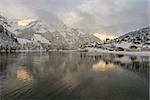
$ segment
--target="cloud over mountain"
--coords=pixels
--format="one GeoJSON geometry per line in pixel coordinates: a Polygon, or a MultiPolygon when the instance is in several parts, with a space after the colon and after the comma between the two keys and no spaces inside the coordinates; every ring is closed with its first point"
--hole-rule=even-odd
{"type": "Polygon", "coordinates": [[[68,25],[69,27],[82,28],[89,31],[94,32],[99,32],[116,33],[115,35],[133,30],[142,27],[148,26],[149,22],[148,17],[149,19],[148,11],[149,7],[148,6],[149,2],[148,1],[150,0],[13,0],[13,2],[10,0],[1,0],[0,3],[0,13],[13,17],[31,17],[39,15],[35,11],[35,9],[39,9],[43,10],[48,11],[56,15],[68,25]]]}

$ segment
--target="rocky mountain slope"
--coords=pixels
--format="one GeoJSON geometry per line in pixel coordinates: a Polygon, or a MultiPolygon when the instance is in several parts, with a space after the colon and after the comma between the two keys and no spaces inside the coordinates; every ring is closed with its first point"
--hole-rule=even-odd
{"type": "MultiPolygon", "coordinates": [[[[27,39],[27,41],[31,41],[41,43],[46,45],[51,49],[75,49],[79,48],[81,44],[94,41],[100,41],[99,39],[92,35],[82,31],[81,30],[67,27],[64,23],[59,20],[56,21],[56,23],[54,22],[55,18],[50,17],[52,21],[47,22],[43,20],[36,19],[32,21],[26,26],[21,27],[16,25],[18,23],[16,22],[11,22],[11,27],[13,27],[13,28],[13,32],[16,33],[17,37],[22,39],[27,39]],[[41,41],[41,39],[43,39],[46,41],[41,41]],[[52,20],[53,18],[54,20],[52,20]],[[12,26],[16,26],[14,27],[12,26]]],[[[11,31],[11,28],[10,29],[11,31]]]]}
{"type": "Polygon", "coordinates": [[[9,48],[11,45],[11,47],[15,47],[19,45],[17,38],[12,32],[8,31],[7,27],[9,27],[9,23],[8,25],[7,20],[5,17],[1,16],[0,17],[0,50],[3,48],[9,48]]]}
{"type": "MultiPolygon", "coordinates": [[[[33,19],[9,19],[9,20],[4,17],[1,16],[2,19],[3,17],[3,21],[0,21],[0,22],[7,23],[7,25],[4,24],[6,29],[12,34],[12,40],[14,36],[16,38],[16,42],[18,42],[21,46],[20,48],[24,50],[30,49],[30,50],[49,49],[76,49],[80,47],[80,45],[86,43],[96,41],[100,41],[99,39],[92,35],[82,31],[82,30],[71,28],[67,27],[64,23],[55,16],[48,16],[48,13],[47,15],[47,19],[38,19],[40,18],[33,19]]],[[[3,41],[8,41],[6,40],[5,40],[3,41]]],[[[5,43],[6,42],[2,43],[5,44],[5,43]]],[[[1,35],[0,37],[2,37],[1,35]]],[[[1,40],[2,42],[2,39],[1,40]]]]}
{"type": "Polygon", "coordinates": [[[79,30],[71,28],[71,29],[64,25],[62,28],[63,29],[57,29],[53,28],[53,25],[52,27],[47,25],[47,24],[41,21],[36,20],[36,21],[31,22],[30,24],[23,29],[16,29],[16,30],[18,34],[17,35],[18,38],[22,38],[33,41],[38,41],[42,43],[41,38],[45,38],[46,41],[49,41],[47,42],[42,42],[48,44],[53,50],[53,48],[58,49],[75,49],[79,47],[80,45],[84,43],[93,41],[97,40],[99,40],[94,37],[95,36],[89,35],[79,30]],[[40,38],[38,39],[37,40],[37,35],[40,38]]]}

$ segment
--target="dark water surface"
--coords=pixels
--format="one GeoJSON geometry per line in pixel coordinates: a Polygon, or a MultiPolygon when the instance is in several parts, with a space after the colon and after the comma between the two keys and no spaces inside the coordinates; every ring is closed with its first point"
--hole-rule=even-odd
{"type": "Polygon", "coordinates": [[[108,54],[103,54],[97,55],[88,53],[70,52],[69,53],[65,52],[52,52],[48,53],[24,53],[4,54],[0,54],[0,100],[149,100],[149,77],[150,57],[142,56],[131,56],[108,54]]]}

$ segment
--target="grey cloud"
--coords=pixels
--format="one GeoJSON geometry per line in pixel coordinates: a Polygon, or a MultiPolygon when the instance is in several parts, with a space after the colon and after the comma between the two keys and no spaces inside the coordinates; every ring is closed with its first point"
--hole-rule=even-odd
{"type": "Polygon", "coordinates": [[[7,16],[21,17],[40,16],[37,10],[40,9],[50,12],[56,15],[57,16],[69,26],[71,27],[82,28],[89,31],[94,32],[102,32],[115,33],[116,35],[136,29],[148,26],[149,24],[149,11],[148,13],[149,5],[149,0],[13,0],[13,3],[12,0],[1,0],[0,3],[0,13],[4,11],[7,16]]]}
{"type": "MultiPolygon", "coordinates": [[[[97,0],[97,3],[93,4],[95,5],[90,5],[98,8],[95,9],[99,9],[99,12],[93,13],[92,14],[89,10],[89,14],[87,11],[86,13],[88,13],[88,17],[86,17],[87,14],[86,15],[82,14],[79,14],[84,18],[83,23],[84,21],[84,25],[81,25],[85,27],[86,26],[92,27],[93,26],[93,30],[98,31],[103,31],[111,33],[121,33],[133,30],[138,28],[145,27],[149,25],[148,20],[148,0],[118,0],[119,3],[114,3],[113,1],[115,0],[105,0],[105,3],[103,4],[104,8],[105,9],[101,10],[101,0],[97,0]],[[95,21],[91,23],[92,25],[88,25],[90,24],[86,22],[89,22],[89,15],[90,17],[91,15],[90,20],[95,21]],[[105,8],[106,6],[106,10],[105,8]]],[[[80,12],[83,13],[85,12],[80,12]]]]}

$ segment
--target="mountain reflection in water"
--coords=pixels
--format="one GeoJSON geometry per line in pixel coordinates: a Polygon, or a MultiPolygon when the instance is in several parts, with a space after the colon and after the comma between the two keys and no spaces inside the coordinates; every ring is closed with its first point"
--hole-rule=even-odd
{"type": "Polygon", "coordinates": [[[17,75],[17,79],[20,80],[24,81],[28,81],[32,80],[32,77],[26,69],[18,69],[16,72],[17,75]]]}
{"type": "Polygon", "coordinates": [[[130,56],[110,54],[102,54],[96,55],[88,53],[70,52],[69,53],[63,52],[51,52],[49,53],[28,53],[0,54],[0,80],[1,88],[0,95],[2,98],[2,100],[33,100],[80,100],[87,99],[91,100],[108,99],[115,99],[113,100],[119,99],[124,100],[131,99],[148,100],[149,90],[149,65],[150,57],[146,56],[130,56]]]}
{"type": "Polygon", "coordinates": [[[93,65],[93,71],[105,71],[109,69],[109,68],[113,68],[114,66],[114,65],[104,61],[99,61],[98,63],[94,64],[93,65]]]}

